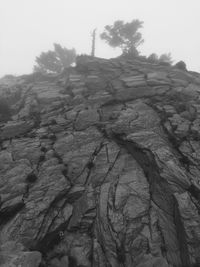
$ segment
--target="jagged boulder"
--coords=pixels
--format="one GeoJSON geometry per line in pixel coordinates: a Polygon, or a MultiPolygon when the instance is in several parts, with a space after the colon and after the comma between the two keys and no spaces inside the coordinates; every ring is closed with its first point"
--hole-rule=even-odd
{"type": "MultiPolygon", "coordinates": [[[[0,266],[25,266],[55,267],[60,266],[111,267],[177,267],[200,266],[200,148],[200,104],[199,100],[200,86],[200,74],[168,66],[149,63],[139,57],[132,59],[122,57],[110,60],[81,56],[77,61],[77,66],[69,73],[63,73],[59,76],[48,78],[25,80],[20,86],[20,97],[10,104],[14,115],[0,126],[0,241],[1,245],[0,256],[0,266]],[[10,252],[9,246],[1,246],[14,243],[21,244],[19,250],[10,252]]],[[[16,88],[13,84],[9,96],[16,92],[16,88]]]]}

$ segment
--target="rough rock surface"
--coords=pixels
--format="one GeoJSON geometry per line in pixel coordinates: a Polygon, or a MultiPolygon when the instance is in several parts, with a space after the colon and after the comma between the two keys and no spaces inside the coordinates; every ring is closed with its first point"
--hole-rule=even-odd
{"type": "Polygon", "coordinates": [[[75,68],[67,75],[63,74],[52,79],[39,79],[35,76],[26,76],[11,86],[1,86],[1,96],[7,99],[12,111],[12,120],[0,124],[0,266],[61,267],[73,266],[94,267],[200,267],[200,75],[170,67],[147,63],[139,60],[116,59],[108,60],[85,57],[79,57],[75,68]]]}

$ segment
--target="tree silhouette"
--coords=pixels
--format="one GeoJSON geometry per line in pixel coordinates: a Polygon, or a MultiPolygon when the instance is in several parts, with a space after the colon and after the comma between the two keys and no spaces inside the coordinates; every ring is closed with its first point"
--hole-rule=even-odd
{"type": "Polygon", "coordinates": [[[171,53],[165,53],[159,56],[155,53],[153,53],[146,59],[152,63],[158,63],[156,64],[161,63],[170,64],[170,66],[173,62],[171,55],[171,53]]]}
{"type": "Polygon", "coordinates": [[[187,70],[186,63],[184,61],[180,61],[176,63],[175,66],[177,68],[181,70],[185,70],[186,71],[187,70]]]}
{"type": "Polygon", "coordinates": [[[167,63],[172,64],[173,62],[172,58],[171,53],[164,53],[166,54],[162,54],[159,58],[159,61],[162,62],[163,62],[167,63]]]}
{"type": "Polygon", "coordinates": [[[51,73],[58,73],[62,72],[63,69],[68,67],[72,65],[75,61],[76,57],[76,53],[75,49],[68,49],[63,47],[59,44],[54,43],[54,51],[52,51],[42,52],[38,58],[37,56],[35,62],[36,60],[37,65],[34,66],[34,72],[51,73]]]}
{"type": "Polygon", "coordinates": [[[121,20],[116,20],[113,25],[106,25],[104,29],[104,32],[100,34],[101,39],[105,40],[110,46],[115,47],[119,47],[122,49],[123,53],[128,53],[134,55],[138,55],[137,47],[143,43],[145,41],[142,39],[142,35],[138,30],[143,27],[142,26],[143,22],[142,22],[138,20],[133,20],[129,23],[125,23],[121,20]]]}
{"type": "Polygon", "coordinates": [[[159,58],[157,54],[155,53],[151,53],[153,54],[149,55],[147,59],[149,59],[147,60],[153,63],[158,63],[159,58]]]}

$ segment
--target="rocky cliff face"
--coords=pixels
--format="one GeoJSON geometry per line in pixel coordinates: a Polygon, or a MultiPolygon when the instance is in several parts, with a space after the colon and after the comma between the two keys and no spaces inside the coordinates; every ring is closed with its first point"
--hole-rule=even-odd
{"type": "Polygon", "coordinates": [[[9,101],[13,114],[12,119],[1,124],[0,135],[1,146],[0,155],[0,240],[1,244],[0,259],[0,266],[26,266],[71,267],[77,266],[92,267],[185,267],[200,266],[200,75],[165,66],[151,64],[137,60],[117,59],[109,60],[80,57],[76,68],[71,70],[70,74],[49,79],[35,76],[25,76],[11,86],[1,86],[1,95],[9,101]]]}

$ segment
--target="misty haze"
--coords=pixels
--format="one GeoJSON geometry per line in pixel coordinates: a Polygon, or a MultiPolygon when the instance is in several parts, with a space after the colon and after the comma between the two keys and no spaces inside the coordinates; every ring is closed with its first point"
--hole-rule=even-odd
{"type": "Polygon", "coordinates": [[[125,1],[72,0],[0,0],[0,203],[0,267],[200,267],[200,94],[200,38],[197,27],[200,23],[198,0],[183,0],[167,1],[157,0],[125,1]]]}

